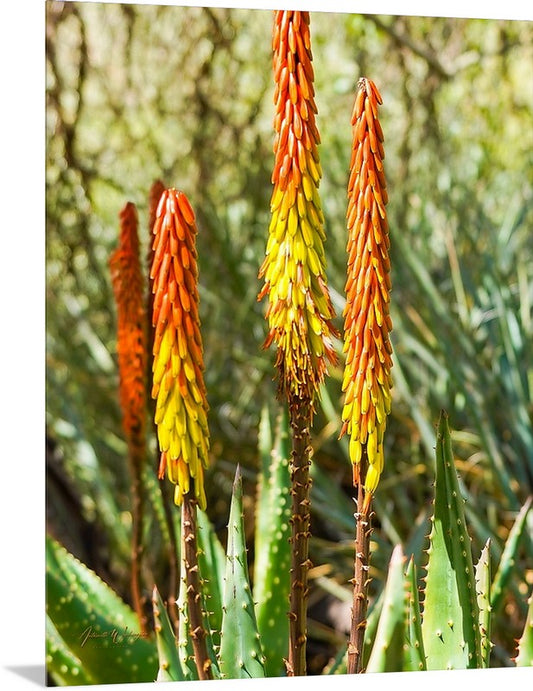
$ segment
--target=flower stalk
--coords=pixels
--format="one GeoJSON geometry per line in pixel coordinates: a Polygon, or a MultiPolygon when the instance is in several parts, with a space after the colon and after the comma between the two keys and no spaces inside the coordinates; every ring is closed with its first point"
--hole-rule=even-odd
{"type": "Polygon", "coordinates": [[[378,89],[370,79],[360,78],[352,118],[353,142],[348,189],[348,205],[347,216],[348,238],[347,246],[348,260],[344,317],[344,350],[346,357],[343,381],[344,400],[341,435],[348,433],[350,437],[349,450],[353,471],[353,482],[357,492],[355,563],[353,584],[354,588],[351,634],[348,649],[348,672],[361,672],[362,648],[366,620],[371,504],[384,464],[383,442],[387,416],[391,407],[391,385],[392,349],[389,337],[392,325],[389,313],[390,289],[389,235],[385,207],[388,201],[383,163],[384,155],[383,134],[378,117],[378,106],[383,102],[378,89]]]}
{"type": "Polygon", "coordinates": [[[273,69],[275,85],[274,150],[275,158],[272,178],[271,219],[265,258],[259,272],[264,284],[258,299],[268,296],[266,318],[270,327],[264,346],[277,345],[278,395],[287,399],[293,440],[291,467],[292,487],[292,547],[289,656],[287,666],[289,675],[305,675],[307,585],[310,490],[310,431],[315,404],[328,364],[337,361],[332,340],[337,335],[332,323],[334,312],[329,295],[325,270],[323,215],[318,190],[322,173],[318,153],[319,135],[315,119],[317,110],[314,98],[312,56],[308,12],[292,11],[275,11],[274,16],[273,39],[273,69]]]}
{"type": "Polygon", "coordinates": [[[161,193],[153,225],[153,252],[151,272],[153,299],[153,379],[152,396],[156,401],[155,420],[160,451],[159,479],[166,476],[175,485],[174,501],[182,510],[182,558],[185,570],[187,601],[196,666],[200,679],[212,678],[211,665],[207,651],[201,599],[197,548],[196,521],[197,505],[205,511],[204,470],[208,467],[209,435],[207,420],[208,407],[203,376],[203,351],[198,310],[199,304],[195,214],[185,194],[175,189],[166,189],[161,193]]]}
{"type": "Polygon", "coordinates": [[[139,619],[141,632],[146,633],[146,616],[144,612],[141,582],[141,570],[143,554],[142,538],[144,493],[142,478],[143,467],[146,459],[146,438],[145,421],[147,397],[146,392],[146,363],[147,357],[146,312],[144,306],[144,290],[139,253],[138,218],[135,206],[128,202],[119,214],[120,228],[119,245],[109,259],[111,278],[117,309],[117,350],[119,370],[119,394],[123,420],[123,428],[127,442],[131,479],[132,513],[132,554],[131,587],[133,605],[139,619]]]}
{"type": "Polygon", "coordinates": [[[199,680],[212,679],[211,660],[208,653],[206,640],[207,634],[204,625],[204,612],[202,606],[202,597],[200,576],[198,564],[197,525],[197,500],[189,493],[184,495],[181,507],[182,541],[181,553],[184,567],[190,633],[199,680]]]}

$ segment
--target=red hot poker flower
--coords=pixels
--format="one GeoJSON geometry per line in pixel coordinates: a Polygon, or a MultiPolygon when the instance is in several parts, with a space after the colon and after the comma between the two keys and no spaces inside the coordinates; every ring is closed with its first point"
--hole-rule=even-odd
{"type": "Polygon", "coordinates": [[[120,227],[119,246],[111,256],[109,262],[113,289],[117,306],[118,332],[117,347],[120,382],[120,398],[123,417],[123,426],[129,444],[138,455],[143,453],[144,445],[146,405],[145,373],[146,363],[146,338],[143,282],[139,254],[138,219],[135,206],[131,203],[127,203],[120,213],[120,227]]]}
{"type": "Polygon", "coordinates": [[[319,135],[315,121],[316,105],[314,99],[313,74],[308,12],[276,11],[274,21],[273,44],[273,65],[275,84],[274,152],[275,158],[272,180],[274,187],[271,202],[272,213],[265,259],[258,275],[266,280],[258,299],[268,295],[269,301],[266,317],[270,326],[265,348],[275,341],[278,349],[276,363],[280,376],[280,391],[295,399],[312,403],[325,374],[327,361],[336,362],[333,339],[336,333],[331,321],[334,315],[327,286],[325,267],[323,216],[318,189],[322,173],[318,153],[319,135]]]}
{"type": "Polygon", "coordinates": [[[387,416],[391,407],[391,385],[392,349],[389,337],[392,326],[389,314],[390,273],[388,228],[385,206],[388,200],[383,165],[384,154],[382,130],[378,118],[378,107],[382,102],[378,89],[371,80],[362,77],[359,81],[352,119],[353,133],[353,145],[348,193],[349,198],[347,215],[348,237],[348,266],[346,286],[345,335],[344,349],[346,360],[343,382],[345,397],[341,437],[346,431],[350,436],[350,456],[353,468],[355,486],[362,480],[366,492],[363,512],[368,507],[383,468],[383,439],[387,416]]]}
{"type": "Polygon", "coordinates": [[[185,194],[174,189],[167,189],[161,195],[154,224],[153,259],[151,275],[154,296],[153,309],[154,342],[153,381],[152,396],[156,401],[155,419],[161,453],[159,476],[163,477],[166,469],[169,479],[176,485],[175,502],[180,505],[184,496],[192,490],[201,508],[205,509],[204,469],[208,467],[209,434],[207,420],[208,407],[203,377],[203,354],[198,307],[196,233],[195,215],[185,194]]]}

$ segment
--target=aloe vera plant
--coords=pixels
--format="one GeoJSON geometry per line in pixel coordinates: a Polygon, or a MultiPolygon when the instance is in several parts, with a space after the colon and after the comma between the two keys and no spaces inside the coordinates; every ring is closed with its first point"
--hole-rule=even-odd
{"type": "MultiPolygon", "coordinates": [[[[261,425],[261,446],[264,463],[258,486],[258,503],[263,509],[258,522],[265,529],[258,543],[258,573],[252,590],[244,535],[242,481],[239,470],[234,481],[228,528],[227,546],[225,551],[204,511],[198,512],[198,561],[207,634],[207,646],[214,678],[246,678],[267,676],[267,670],[272,670],[269,676],[281,675],[288,637],[287,609],[289,588],[287,563],[289,559],[288,540],[288,518],[290,502],[288,487],[288,419],[286,414],[280,415],[274,438],[270,434],[269,414],[265,411],[261,425]]],[[[187,609],[185,570],[183,572],[178,600],[180,619],[178,637],[174,635],[165,606],[156,588],[153,594],[154,617],[159,666],[157,680],[195,680],[199,678],[191,640],[190,622],[187,609]]]]}
{"type": "Polygon", "coordinates": [[[180,681],[185,679],[182,668],[171,623],[158,589],[154,586],[152,601],[154,616],[154,628],[156,636],[159,666],[157,681],[180,681]]]}
{"type": "Polygon", "coordinates": [[[290,484],[289,461],[291,451],[288,415],[284,409],[279,414],[274,435],[272,435],[268,409],[264,408],[259,429],[259,439],[262,470],[259,479],[255,531],[254,598],[258,629],[260,633],[265,655],[265,671],[267,676],[279,676],[283,671],[283,659],[286,653],[289,637],[289,627],[286,615],[290,584],[289,576],[290,556],[290,484]]]}
{"type": "Polygon", "coordinates": [[[135,682],[151,681],[155,678],[157,670],[157,653],[153,640],[143,637],[139,628],[139,622],[134,612],[93,572],[69,553],[51,537],[47,537],[46,549],[47,631],[47,663],[51,676],[58,683],[82,684],[89,680],[93,683],[118,683],[127,678],[135,682]]]}
{"type": "Polygon", "coordinates": [[[529,599],[529,603],[528,611],[523,633],[518,642],[518,653],[515,659],[515,664],[520,667],[533,666],[533,594],[529,599]]]}
{"type": "MultiPolygon", "coordinates": [[[[308,12],[279,11],[274,15],[275,155],[267,252],[259,273],[265,283],[258,297],[269,297],[267,345],[276,344],[279,390],[288,404],[273,429],[266,405],[259,426],[259,466],[254,537],[245,532],[243,480],[238,466],[231,495],[225,548],[207,514],[212,453],[208,433],[208,410],[198,306],[195,215],[185,195],[158,183],[152,188],[149,226],[155,238],[150,257],[152,271],[149,310],[155,316],[148,340],[153,354],[155,417],[161,457],[159,475],[175,484],[175,498],[183,513],[173,515],[145,465],[144,371],[151,368],[139,354],[142,312],[136,313],[136,345],[120,338],[124,326],[119,318],[119,355],[138,356],[139,406],[126,429],[138,435],[134,469],[137,504],[131,505],[134,612],[92,572],[51,538],[47,544],[47,659],[52,679],[61,685],[120,681],[182,681],[262,677],[306,673],[307,603],[311,584],[346,597],[347,585],[311,572],[312,549],[321,543],[311,537],[311,496],[315,518],[335,522],[352,538],[352,504],[345,491],[312,457],[311,423],[323,413],[338,427],[338,409],[326,390],[319,404],[328,364],[337,375],[335,315],[326,277],[325,220],[318,192],[321,171],[308,12]],[[142,586],[149,574],[151,554],[145,533],[153,514],[175,559],[168,569],[172,583],[166,604],[157,586],[152,591],[152,622],[145,621],[142,586]]],[[[529,482],[532,454],[527,375],[519,369],[526,343],[512,307],[514,286],[505,288],[488,269],[484,276],[482,310],[494,311],[496,327],[502,331],[501,378],[508,397],[518,402],[511,438],[517,449],[506,464],[472,378],[487,383],[468,329],[469,301],[451,234],[446,239],[459,320],[439,292],[430,271],[401,234],[395,241],[409,279],[425,291],[426,307],[452,335],[465,361],[440,380],[457,387],[474,419],[502,498],[517,516],[503,549],[472,506],[464,506],[470,490],[457,476],[447,416],[442,413],[437,430],[435,493],[426,553],[421,548],[426,513],[423,502],[398,499],[417,506],[417,525],[404,546],[391,511],[374,491],[392,480],[384,471],[385,423],[391,407],[390,272],[382,132],[376,114],[382,99],[372,81],[361,79],[353,117],[353,150],[349,188],[349,267],[344,314],[346,327],[343,426],[348,437],[336,447],[350,459],[358,497],[352,627],[349,641],[337,650],[328,673],[473,668],[490,667],[494,613],[504,611],[509,587],[514,589],[524,629],[517,641],[514,662],[519,667],[533,665],[533,600],[516,581],[520,551],[526,540],[531,498],[521,507],[515,485],[529,482]],[[370,559],[371,517],[375,509],[380,529],[375,538],[380,566],[374,569],[370,559]],[[475,521],[476,550],[484,544],[476,563],[469,531],[475,521]]],[[[429,343],[399,342],[416,356],[397,363],[398,390],[411,407],[411,417],[426,449],[434,445],[430,419],[412,394],[412,371],[422,358],[436,371],[440,368],[428,345],[439,342],[440,330],[428,328],[417,313],[429,343]]],[[[117,546],[126,544],[127,528],[115,516],[128,513],[110,488],[94,499],[107,527],[116,524],[117,546]]],[[[527,264],[523,263],[519,289],[524,335],[530,322],[527,264]]],[[[131,256],[115,255],[115,270],[132,268],[131,256]]],[[[128,281],[121,280],[122,298],[131,299],[128,281]]],[[[411,315],[398,314],[399,333],[411,315]]],[[[237,253],[227,260],[239,271],[237,253]]],[[[218,215],[206,205],[201,216],[218,215]]]]}
{"type": "MultiPolygon", "coordinates": [[[[419,603],[419,578],[413,556],[406,566],[401,547],[397,545],[392,554],[377,626],[367,629],[371,639],[365,646],[372,651],[364,657],[367,672],[391,671],[489,668],[491,648],[491,621],[494,584],[501,584],[501,575],[491,581],[490,540],[486,543],[475,566],[454,460],[447,414],[442,411],[437,430],[435,495],[425,567],[426,573],[419,603]]],[[[511,571],[511,554],[515,554],[519,535],[531,504],[529,499],[518,515],[505,547],[498,571],[511,571]]],[[[515,664],[531,665],[531,616],[532,608],[530,599],[527,621],[519,643],[515,664]]]]}
{"type": "Polygon", "coordinates": [[[447,416],[442,412],[437,431],[435,496],[434,512],[429,544],[422,630],[429,669],[477,668],[482,666],[479,630],[479,610],[476,597],[475,577],[469,536],[466,527],[463,500],[460,493],[454,462],[447,416]]]}
{"type": "Polygon", "coordinates": [[[237,471],[233,491],[233,496],[228,527],[228,536],[227,559],[221,636],[220,663],[222,675],[227,678],[251,678],[264,676],[264,659],[256,620],[252,595],[249,581],[242,511],[242,482],[239,468],[237,471]]]}

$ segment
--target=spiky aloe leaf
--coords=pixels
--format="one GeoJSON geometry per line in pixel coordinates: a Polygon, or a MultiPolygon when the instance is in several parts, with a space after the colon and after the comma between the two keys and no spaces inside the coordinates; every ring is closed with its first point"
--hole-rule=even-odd
{"type": "Polygon", "coordinates": [[[511,529],[507,538],[495,577],[494,578],[491,590],[491,602],[492,610],[496,612],[502,601],[502,596],[513,572],[517,553],[527,520],[528,514],[532,504],[533,497],[529,497],[519,512],[511,529]]]}
{"type": "Polygon", "coordinates": [[[226,558],[224,550],[206,514],[198,509],[197,519],[198,527],[198,545],[199,549],[198,560],[200,571],[204,582],[203,589],[205,597],[205,603],[213,645],[217,648],[220,644],[220,633],[222,622],[222,602],[224,586],[224,579],[226,564],[226,558]]]}
{"type": "Polygon", "coordinates": [[[427,570],[422,628],[428,670],[478,668],[482,666],[479,624],[479,618],[470,541],[466,528],[463,501],[460,493],[454,462],[447,416],[443,410],[438,425],[436,456],[436,473],[434,511],[429,539],[427,570]]]}
{"type": "Polygon", "coordinates": [[[405,558],[402,551],[401,545],[397,545],[394,549],[391,556],[387,580],[385,587],[383,605],[374,642],[366,670],[369,673],[375,672],[398,671],[403,671],[403,646],[406,633],[407,594],[405,586],[404,571],[405,558]]]}
{"type": "Polygon", "coordinates": [[[157,653],[155,641],[141,637],[137,618],[133,611],[94,573],[72,555],[50,536],[46,538],[46,577],[47,613],[57,632],[74,658],[80,661],[84,674],[92,678],[94,684],[106,684],[154,681],[157,673],[157,653]]]}
{"type": "MultiPolygon", "coordinates": [[[[195,660],[189,616],[187,592],[187,584],[184,559],[181,559],[180,585],[177,604],[179,612],[178,641],[178,655],[185,680],[199,680],[199,675],[195,660]]],[[[206,633],[206,645],[208,657],[211,661],[211,671],[215,679],[220,677],[216,652],[210,625],[208,611],[206,605],[209,593],[207,584],[203,583],[200,595],[202,604],[203,627],[206,633]]],[[[200,554],[197,561],[200,565],[200,554]]],[[[203,575],[200,566],[200,576],[203,575]]]]}
{"type": "Polygon", "coordinates": [[[153,590],[152,600],[154,619],[154,624],[159,661],[159,669],[157,677],[157,681],[181,681],[185,678],[182,670],[177,648],[177,642],[163,601],[157,588],[155,586],[153,590]]]}
{"type": "Polygon", "coordinates": [[[383,607],[384,595],[384,590],[382,590],[374,602],[369,605],[367,621],[363,645],[363,656],[362,665],[363,669],[366,669],[368,665],[368,661],[371,653],[383,607]]]}
{"type": "Polygon", "coordinates": [[[194,654],[190,632],[187,601],[186,580],[184,569],[183,559],[181,559],[180,580],[178,595],[177,605],[179,613],[178,640],[178,655],[183,675],[185,680],[198,680],[198,672],[194,660],[194,654]]]}
{"type": "Polygon", "coordinates": [[[46,617],[46,665],[47,669],[55,683],[59,686],[86,685],[91,685],[95,683],[94,681],[79,659],[75,656],[58,632],[48,614],[46,617]]]}
{"type": "MultiPolygon", "coordinates": [[[[267,525],[267,514],[268,510],[264,486],[268,481],[272,459],[272,452],[274,445],[274,438],[268,406],[265,405],[262,409],[259,423],[258,434],[258,442],[259,458],[261,466],[258,478],[258,492],[256,502],[255,512],[256,528],[262,528],[267,525]]],[[[255,537],[255,548],[259,548],[262,554],[261,535],[255,537]]]]}
{"type": "Polygon", "coordinates": [[[264,659],[257,625],[249,580],[244,529],[242,501],[242,481],[239,467],[237,470],[233,490],[228,529],[227,555],[220,652],[219,657],[221,674],[226,678],[253,678],[265,676],[264,659]]]}
{"type": "Polygon", "coordinates": [[[481,641],[481,647],[482,665],[485,669],[489,667],[491,644],[490,638],[491,632],[491,599],[490,595],[491,583],[490,556],[490,537],[486,543],[481,553],[480,558],[475,567],[475,575],[477,599],[479,611],[479,626],[481,641]]]}
{"type": "Polygon", "coordinates": [[[533,666],[533,593],[529,599],[528,603],[529,605],[524,629],[521,637],[518,642],[518,653],[514,663],[519,667],[528,667],[533,666]]]}
{"type": "Polygon", "coordinates": [[[408,596],[407,627],[407,639],[404,652],[404,671],[411,671],[426,670],[426,660],[423,642],[420,607],[418,592],[417,574],[416,565],[412,556],[409,561],[405,577],[408,596]]]}
{"type": "MultiPolygon", "coordinates": [[[[268,454],[270,462],[266,465],[264,457],[259,483],[258,508],[255,536],[254,596],[256,617],[265,659],[265,676],[280,676],[283,670],[283,658],[288,648],[289,628],[287,614],[290,585],[289,571],[290,565],[290,520],[291,509],[289,461],[291,450],[288,416],[285,409],[279,416],[274,443],[268,454]]],[[[261,423],[262,455],[265,455],[265,427],[269,426],[269,420],[263,415],[261,423]]]]}

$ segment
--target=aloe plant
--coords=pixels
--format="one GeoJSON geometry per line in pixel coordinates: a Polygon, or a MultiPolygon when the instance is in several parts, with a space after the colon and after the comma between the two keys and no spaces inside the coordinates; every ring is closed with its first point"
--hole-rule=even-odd
{"type": "Polygon", "coordinates": [[[491,601],[491,568],[490,545],[490,537],[484,546],[479,559],[475,567],[475,572],[476,590],[479,615],[479,626],[482,661],[482,666],[485,668],[489,667],[490,655],[492,645],[490,640],[491,630],[491,614],[492,610],[491,601]]]}
{"type": "MultiPolygon", "coordinates": [[[[496,582],[504,590],[512,574],[518,542],[531,505],[529,499],[518,514],[503,551],[496,578],[491,579],[490,545],[487,541],[475,566],[453,456],[447,416],[442,412],[437,431],[435,497],[425,567],[427,574],[419,597],[419,576],[414,554],[407,558],[399,543],[392,552],[386,585],[380,597],[371,604],[363,652],[363,667],[369,672],[478,667],[489,667],[493,589],[496,582]]],[[[257,529],[263,532],[256,542],[256,576],[252,590],[244,535],[242,481],[239,471],[235,477],[228,526],[228,539],[225,551],[206,515],[200,511],[198,523],[199,565],[202,602],[205,612],[206,641],[214,678],[245,678],[278,675],[283,672],[283,655],[288,634],[286,611],[289,583],[275,583],[276,572],[287,560],[287,482],[288,435],[286,414],[282,414],[273,435],[267,411],[261,421],[260,445],[263,463],[258,486],[257,529]]],[[[177,640],[158,589],[153,591],[154,637],[142,638],[135,614],[101,580],[50,537],[47,541],[47,661],[52,678],[59,684],[108,683],[112,680],[163,681],[193,680],[198,678],[191,642],[184,580],[179,595],[180,625],[177,640]],[[91,644],[95,639],[82,640],[72,621],[102,637],[97,649],[91,644]],[[114,643],[123,631],[124,656],[117,655],[114,643]]],[[[514,661],[517,666],[530,666],[533,658],[532,599],[514,661]]],[[[332,674],[346,672],[346,649],[342,649],[326,671],[332,674]]]]}
{"type": "Polygon", "coordinates": [[[454,462],[447,416],[442,412],[437,431],[435,499],[429,543],[422,629],[428,669],[481,668],[481,645],[478,625],[479,619],[479,609],[477,603],[474,570],[469,536],[466,527],[463,500],[460,493],[454,462]]]}
{"type": "Polygon", "coordinates": [[[153,681],[157,672],[157,653],[154,637],[146,638],[141,633],[137,616],[102,580],[51,537],[47,537],[46,546],[47,634],[46,640],[48,669],[53,679],[58,683],[82,684],[89,680],[93,683],[119,683],[126,679],[137,682],[153,681]]]}
{"type": "MultiPolygon", "coordinates": [[[[447,415],[442,411],[437,430],[435,495],[425,567],[426,573],[419,603],[419,580],[413,554],[407,564],[400,544],[393,550],[384,592],[367,628],[363,662],[367,672],[483,668],[489,667],[492,644],[490,639],[494,597],[493,592],[494,584],[504,587],[511,575],[518,542],[531,504],[529,499],[519,513],[507,540],[496,578],[491,580],[490,539],[486,542],[475,567],[454,460],[447,415]]],[[[533,607],[530,598],[528,613],[523,633],[518,643],[516,665],[530,665],[533,651],[532,618],[533,607]]]]}
{"type": "Polygon", "coordinates": [[[526,525],[533,498],[529,497],[524,505],[519,511],[507,538],[497,571],[492,584],[490,600],[491,606],[493,610],[497,610],[501,603],[503,594],[513,571],[515,564],[516,556],[526,525]]]}
{"type": "MultiPolygon", "coordinates": [[[[243,487],[239,469],[234,481],[225,550],[206,514],[195,506],[207,508],[208,472],[207,406],[198,315],[194,214],[183,193],[166,194],[162,184],[152,188],[150,229],[159,239],[151,256],[154,299],[148,301],[156,316],[150,338],[155,354],[154,380],[161,459],[160,473],[176,485],[176,503],[195,501],[179,524],[183,532],[178,560],[174,520],[152,475],[136,467],[136,495],[145,497],[143,521],[139,503],[128,507],[119,492],[123,471],[104,461],[106,447],[121,452],[114,432],[100,437],[99,401],[86,415],[84,395],[66,395],[62,372],[50,376],[56,422],[68,422],[77,458],[70,469],[78,484],[78,494],[104,526],[117,573],[125,570],[129,537],[133,545],[132,592],[138,616],[98,577],[51,538],[47,543],[47,661],[57,684],[88,684],[122,681],[188,681],[208,676],[225,679],[282,675],[288,648],[287,673],[306,673],[306,613],[309,585],[319,586],[320,577],[310,580],[310,549],[319,551],[321,540],[311,540],[311,495],[315,517],[336,525],[340,543],[351,537],[353,506],[344,491],[311,458],[311,422],[323,412],[338,427],[338,411],[325,390],[320,411],[318,394],[329,364],[337,376],[333,319],[337,300],[326,281],[325,224],[318,193],[321,176],[308,12],[276,12],[273,37],[276,117],[275,159],[268,246],[260,274],[266,281],[259,297],[269,297],[267,342],[277,346],[280,389],[289,402],[273,434],[266,408],[260,426],[261,465],[250,577],[243,518],[243,487]],[[158,536],[173,556],[161,571],[172,581],[166,606],[156,586],[152,592],[153,624],[145,629],[142,584],[160,555],[153,545],[141,555],[154,522],[160,522],[158,536]],[[166,199],[158,214],[155,197],[166,199]],[[132,534],[125,519],[130,508],[132,534]],[[179,618],[174,611],[177,587],[179,618]]],[[[492,477],[499,504],[489,517],[472,502],[472,474],[463,482],[457,477],[446,414],[440,416],[437,439],[435,496],[427,553],[421,547],[426,515],[425,483],[416,483],[417,496],[389,490],[404,467],[383,474],[383,423],[390,409],[387,233],[381,128],[374,121],[380,96],[366,79],[358,100],[351,185],[354,191],[348,221],[362,220],[368,239],[350,243],[351,277],[346,285],[348,325],[368,327],[350,331],[346,356],[353,384],[366,366],[366,389],[342,387],[347,395],[341,419],[355,434],[336,447],[351,456],[354,483],[361,488],[358,505],[367,527],[356,537],[357,581],[351,641],[358,659],[350,664],[343,646],[328,667],[329,672],[433,669],[490,666],[495,613],[504,611],[510,589],[525,625],[517,641],[515,665],[533,664],[533,602],[525,576],[518,585],[520,551],[526,540],[531,498],[519,509],[533,466],[528,369],[524,368],[531,335],[529,258],[520,256],[516,274],[499,270],[488,254],[472,253],[483,277],[471,273],[454,245],[453,230],[443,229],[450,266],[448,294],[407,232],[395,237],[395,251],[404,259],[397,268],[401,297],[409,297],[403,282],[416,286],[422,296],[416,305],[391,306],[398,332],[397,390],[424,449],[432,454],[433,432],[429,417],[435,401],[449,396],[470,419],[457,436],[473,436],[485,456],[477,469],[492,477]],[[481,395],[493,374],[509,407],[491,424],[490,397],[481,395]],[[499,544],[499,518],[509,509],[518,514],[504,546],[499,544]],[[439,379],[427,397],[415,388],[425,367],[439,379]],[[379,526],[372,544],[378,564],[369,563],[371,498],[379,526]],[[480,348],[483,329],[499,335],[496,348],[480,348]],[[475,564],[467,522],[482,553],[475,564]],[[378,481],[390,493],[373,497],[378,481]],[[410,532],[404,545],[400,536],[407,523],[410,532]],[[427,572],[420,591],[420,563],[427,572]],[[368,586],[374,598],[366,612],[368,586]]],[[[51,230],[73,236],[60,254],[73,259],[68,275],[85,284],[74,250],[82,249],[98,289],[65,297],[53,355],[77,375],[77,383],[110,379],[114,366],[105,345],[111,336],[96,325],[107,322],[106,280],[99,275],[93,223],[63,223],[63,213],[52,208],[51,230]],[[59,332],[81,331],[82,349],[72,349],[59,332]]],[[[190,146],[192,169],[198,164],[203,228],[199,247],[215,239],[217,251],[202,255],[207,267],[224,258],[229,282],[243,300],[236,312],[255,340],[257,330],[253,320],[255,252],[241,252],[252,237],[242,233],[243,217],[263,224],[261,213],[235,211],[243,196],[230,184],[232,202],[211,207],[213,153],[201,137],[190,146]]],[[[62,71],[54,69],[58,51],[50,50],[50,96],[59,126],[63,122],[62,71]]],[[[87,193],[87,212],[97,218],[99,193],[81,165],[71,184],[87,193]]],[[[61,171],[84,153],[72,151],[72,128],[57,126],[61,171]]],[[[77,3],[64,13],[79,22],[80,93],[90,51],[77,3]]],[[[512,265],[513,228],[525,225],[514,218],[500,231],[497,255],[512,265]]],[[[200,88],[186,109],[225,119],[229,113],[216,111],[200,88]]],[[[205,12],[211,30],[204,37],[222,53],[233,41],[221,41],[219,15],[205,12]]],[[[207,305],[221,285],[202,270],[207,305]]],[[[265,176],[238,166],[250,191],[265,176]]],[[[335,573],[322,579],[323,588],[346,595],[335,573]]],[[[255,381],[231,411],[240,413],[256,391],[255,381]]],[[[211,67],[192,51],[204,82],[211,67]]],[[[208,348],[219,341],[220,322],[215,318],[208,348]]],[[[142,403],[133,426],[143,433],[145,407],[142,403]]],[[[409,472],[428,472],[412,457],[409,472]]],[[[228,52],[225,64],[246,64],[228,52]]],[[[52,269],[62,281],[63,258],[52,269]]],[[[130,39],[139,29],[130,13],[130,39]]],[[[408,458],[401,443],[395,453],[408,458]]],[[[263,361],[253,373],[267,371],[263,361]]]]}
{"type": "Polygon", "coordinates": [[[251,678],[264,676],[264,659],[255,614],[248,573],[245,538],[244,534],[242,500],[242,480],[238,467],[235,479],[228,528],[227,562],[223,603],[223,614],[221,635],[220,660],[221,672],[225,678],[251,678]]]}
{"type": "Polygon", "coordinates": [[[523,632],[518,642],[518,652],[514,663],[519,667],[529,667],[533,666],[533,593],[529,599],[529,604],[527,616],[523,632]]]}
{"type": "Polygon", "coordinates": [[[156,586],[154,586],[152,601],[154,616],[154,627],[156,636],[159,664],[159,668],[157,677],[157,681],[181,681],[187,677],[183,672],[177,648],[177,644],[169,617],[162,599],[156,586]]]}
{"type": "Polygon", "coordinates": [[[395,671],[403,668],[403,649],[407,616],[407,592],[405,586],[404,568],[405,560],[401,546],[397,545],[394,549],[391,558],[387,581],[385,586],[383,604],[370,658],[366,670],[368,672],[376,672],[395,671]]]}
{"type": "Polygon", "coordinates": [[[272,437],[268,408],[264,408],[261,418],[259,436],[262,471],[259,477],[255,533],[254,596],[256,617],[265,656],[265,672],[267,676],[279,676],[284,670],[283,659],[287,650],[289,634],[287,613],[290,583],[289,577],[290,557],[290,484],[289,461],[291,450],[288,416],[286,410],[280,411],[274,437],[272,437]]]}
{"type": "Polygon", "coordinates": [[[408,601],[407,610],[406,642],[404,645],[404,669],[412,671],[423,670],[427,669],[426,657],[422,633],[419,595],[418,588],[417,569],[413,556],[409,560],[405,576],[406,577],[407,597],[408,601]]]}
{"type": "MultiPolygon", "coordinates": [[[[288,543],[290,504],[288,477],[289,438],[287,414],[281,413],[273,439],[270,433],[270,419],[266,410],[262,418],[260,438],[263,466],[258,485],[258,506],[263,508],[257,518],[261,538],[257,539],[256,579],[252,590],[248,569],[243,520],[242,478],[238,469],[234,482],[228,527],[227,547],[225,552],[205,512],[198,512],[198,560],[204,608],[206,614],[207,646],[215,678],[245,678],[281,675],[288,637],[288,621],[286,613],[289,593],[288,564],[290,556],[288,543]]],[[[191,641],[185,582],[183,574],[178,599],[180,618],[178,637],[174,635],[162,600],[156,588],[153,598],[154,615],[159,663],[158,680],[197,680],[198,676],[191,641]]]]}

